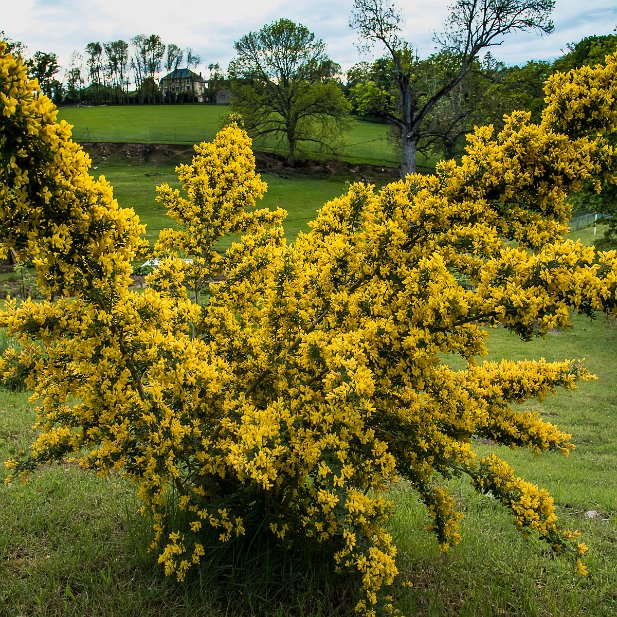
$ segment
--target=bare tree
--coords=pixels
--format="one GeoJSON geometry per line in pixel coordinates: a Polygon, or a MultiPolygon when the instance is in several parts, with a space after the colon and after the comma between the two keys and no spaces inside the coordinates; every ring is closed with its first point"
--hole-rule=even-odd
{"type": "Polygon", "coordinates": [[[202,60],[199,55],[193,52],[192,48],[188,47],[185,51],[187,68],[196,68],[202,60]]]}
{"type": "Polygon", "coordinates": [[[133,47],[131,58],[131,67],[133,70],[136,90],[140,89],[147,75],[148,51],[148,37],[143,34],[138,34],[131,39],[131,43],[133,47]]]}
{"type": "Polygon", "coordinates": [[[69,68],[65,71],[66,89],[66,101],[72,103],[81,103],[83,95],[83,89],[85,85],[84,72],[84,59],[81,53],[74,51],[71,56],[69,68]]]}
{"type": "Polygon", "coordinates": [[[384,48],[390,61],[390,76],[392,88],[397,94],[397,104],[388,108],[376,108],[371,111],[384,118],[395,127],[400,136],[402,149],[401,170],[402,177],[415,171],[417,146],[422,134],[422,125],[439,101],[451,91],[464,79],[483,49],[500,44],[504,35],[516,30],[536,30],[546,34],[554,28],[549,16],[554,6],[554,0],[454,0],[443,32],[435,38],[443,50],[458,57],[458,66],[455,72],[428,93],[419,87],[414,70],[418,62],[418,57],[412,46],[401,38],[401,13],[392,0],[354,0],[350,25],[368,45],[377,44],[384,48]]]}

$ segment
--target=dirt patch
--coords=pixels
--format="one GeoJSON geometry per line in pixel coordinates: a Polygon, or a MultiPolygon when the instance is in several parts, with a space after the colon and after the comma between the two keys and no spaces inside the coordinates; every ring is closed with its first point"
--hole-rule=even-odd
{"type": "Polygon", "coordinates": [[[85,142],[81,144],[91,157],[95,165],[110,158],[135,162],[155,164],[184,158],[189,161],[194,152],[193,147],[185,144],[146,144],[111,142],[85,142]]]}
{"type": "MultiPolygon", "coordinates": [[[[333,160],[323,161],[298,161],[292,166],[287,165],[283,157],[271,153],[255,152],[257,168],[259,172],[269,172],[284,176],[305,175],[328,176],[344,174],[358,180],[364,178],[371,182],[382,184],[399,178],[398,169],[368,164],[353,164],[342,161],[333,160]]],[[[132,162],[152,164],[159,164],[169,162],[189,161],[194,153],[193,147],[185,144],[148,144],[109,142],[83,142],[81,144],[91,157],[95,165],[110,158],[132,162]]]]}

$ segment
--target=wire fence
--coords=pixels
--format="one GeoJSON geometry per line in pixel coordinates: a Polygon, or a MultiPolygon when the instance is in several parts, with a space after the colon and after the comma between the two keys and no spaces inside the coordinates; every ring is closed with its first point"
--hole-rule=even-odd
{"type": "Polygon", "coordinates": [[[572,218],[571,218],[569,223],[571,230],[578,230],[584,228],[589,227],[595,223],[600,222],[609,218],[608,215],[600,213],[585,213],[572,218]]]}

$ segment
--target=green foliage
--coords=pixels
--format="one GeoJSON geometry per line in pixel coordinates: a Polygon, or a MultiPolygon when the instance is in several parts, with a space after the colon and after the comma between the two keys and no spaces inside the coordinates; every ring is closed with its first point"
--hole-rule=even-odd
{"type": "Polygon", "coordinates": [[[494,62],[492,57],[484,62],[481,70],[485,80],[478,99],[479,105],[479,117],[484,124],[492,124],[497,128],[503,127],[505,115],[511,114],[515,110],[529,110],[533,121],[539,121],[544,104],[544,84],[552,72],[550,63],[538,61],[530,61],[522,66],[508,66],[494,62]]]}
{"type": "Polygon", "coordinates": [[[355,84],[349,91],[349,96],[353,111],[362,116],[368,116],[377,115],[384,110],[391,110],[393,106],[394,97],[388,90],[381,88],[373,81],[369,81],[355,84]]]}
{"type": "Polygon", "coordinates": [[[29,62],[31,75],[36,78],[43,93],[57,103],[61,102],[61,98],[53,94],[58,91],[60,84],[54,77],[60,70],[56,53],[48,53],[37,51],[29,62]]]}
{"type": "Polygon", "coordinates": [[[586,66],[606,65],[606,57],[614,54],[617,50],[617,34],[588,36],[575,43],[568,44],[569,52],[565,54],[556,60],[553,65],[553,69],[559,71],[564,72],[586,66]]]}
{"type": "Polygon", "coordinates": [[[275,140],[285,144],[288,163],[293,164],[299,148],[305,143],[315,143],[330,151],[340,136],[349,110],[349,105],[340,87],[333,79],[339,68],[325,53],[325,44],[304,26],[285,19],[280,20],[265,26],[257,33],[251,32],[235,43],[236,55],[229,68],[232,90],[232,109],[242,116],[245,127],[252,137],[268,136],[275,140]]]}

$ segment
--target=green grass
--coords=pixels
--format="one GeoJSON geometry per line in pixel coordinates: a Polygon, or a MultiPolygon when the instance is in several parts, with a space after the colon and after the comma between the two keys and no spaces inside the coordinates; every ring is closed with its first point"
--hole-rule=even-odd
{"type": "MultiPolygon", "coordinates": [[[[174,169],[179,159],[166,162],[153,164],[128,163],[124,161],[114,160],[99,162],[91,172],[96,175],[104,175],[114,187],[114,194],[121,206],[133,208],[139,215],[141,221],[147,225],[147,239],[152,244],[161,229],[172,226],[173,222],[167,217],[164,207],[156,202],[156,186],[165,183],[177,186],[177,176],[174,169]]],[[[272,208],[283,207],[288,213],[284,226],[287,239],[292,242],[300,231],[308,231],[308,222],[314,218],[317,210],[327,201],[345,192],[348,181],[354,180],[353,176],[346,174],[319,177],[297,174],[286,176],[267,173],[261,175],[268,185],[267,193],[260,205],[272,208]]],[[[226,240],[221,246],[226,246],[230,240],[226,240]]]]}
{"type": "MultiPolygon", "coordinates": [[[[68,107],[60,108],[59,118],[64,119],[74,126],[73,133],[75,140],[83,142],[159,143],[164,144],[191,144],[212,139],[221,126],[223,119],[230,111],[230,107],[211,105],[136,105],[132,106],[68,107]]],[[[344,135],[342,142],[337,149],[336,158],[353,163],[369,163],[380,166],[398,167],[400,158],[396,144],[389,138],[390,130],[386,124],[354,120],[344,135]]],[[[271,143],[257,141],[256,149],[270,151],[274,149],[271,143]]],[[[419,166],[431,164],[420,154],[418,160],[419,166]]],[[[315,149],[308,148],[305,153],[309,156],[319,156],[315,149]]],[[[329,153],[325,158],[335,158],[329,153]]]]}
{"type": "Polygon", "coordinates": [[[78,141],[90,141],[136,143],[160,143],[191,144],[206,140],[211,140],[220,128],[224,117],[229,111],[228,106],[202,105],[144,105],[125,106],[62,107],[59,111],[59,119],[64,119],[74,126],[73,131],[74,138],[78,141]]]}
{"type": "Polygon", "coordinates": [[[600,239],[604,235],[607,225],[598,224],[596,229],[596,233],[594,234],[594,225],[579,229],[573,229],[568,235],[569,238],[575,240],[580,240],[584,244],[592,245],[596,239],[600,239]]]}

